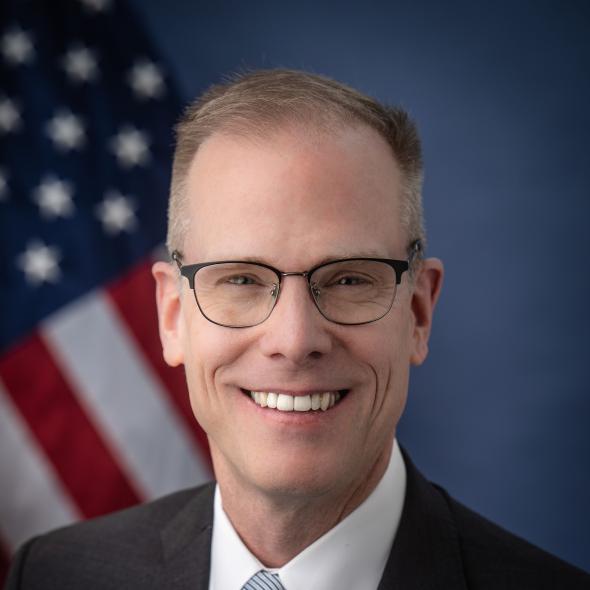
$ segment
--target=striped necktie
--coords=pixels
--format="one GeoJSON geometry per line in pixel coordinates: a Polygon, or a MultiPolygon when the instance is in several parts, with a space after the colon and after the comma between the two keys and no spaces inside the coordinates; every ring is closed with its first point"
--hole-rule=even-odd
{"type": "Polygon", "coordinates": [[[285,590],[279,579],[278,574],[274,574],[265,570],[260,570],[248,580],[241,590],[285,590]]]}

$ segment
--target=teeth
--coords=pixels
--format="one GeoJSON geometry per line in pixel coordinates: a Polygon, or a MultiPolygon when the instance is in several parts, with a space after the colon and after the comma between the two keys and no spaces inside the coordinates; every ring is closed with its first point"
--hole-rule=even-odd
{"type": "Polygon", "coordinates": [[[279,394],[278,396],[276,409],[283,411],[289,411],[287,412],[293,411],[294,407],[294,401],[293,396],[288,395],[284,394],[279,394]]]}
{"type": "Polygon", "coordinates": [[[315,411],[315,410],[319,410],[321,405],[321,394],[317,393],[313,393],[311,397],[311,409],[315,411]]]}
{"type": "Polygon", "coordinates": [[[294,397],[294,410],[302,412],[304,411],[308,411],[312,408],[311,396],[307,395],[305,396],[298,396],[294,397]]]}
{"type": "Polygon", "coordinates": [[[337,403],[341,398],[340,392],[333,392],[315,393],[311,395],[297,396],[293,396],[286,394],[279,394],[271,392],[260,392],[252,391],[250,396],[256,404],[262,407],[267,407],[285,412],[298,411],[298,412],[315,411],[319,410],[326,411],[337,403]]]}

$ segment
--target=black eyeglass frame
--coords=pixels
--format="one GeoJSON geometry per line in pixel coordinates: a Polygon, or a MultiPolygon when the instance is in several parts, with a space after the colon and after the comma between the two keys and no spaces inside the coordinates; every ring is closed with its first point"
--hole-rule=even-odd
{"type": "Polygon", "coordinates": [[[422,244],[420,240],[416,240],[409,246],[409,258],[405,260],[367,257],[355,257],[331,260],[317,265],[306,271],[293,272],[289,271],[282,271],[266,263],[240,260],[223,260],[184,265],[182,263],[182,254],[176,249],[171,254],[171,258],[177,265],[182,276],[186,277],[188,281],[198,307],[203,317],[215,325],[231,328],[247,328],[259,325],[268,319],[275,307],[279,298],[283,277],[292,276],[303,276],[307,281],[310,294],[316,308],[325,319],[335,324],[352,326],[369,324],[380,320],[390,311],[395,299],[395,293],[388,308],[382,315],[375,319],[362,322],[340,322],[327,317],[322,310],[317,300],[311,280],[311,275],[319,269],[336,263],[352,261],[369,261],[385,263],[393,268],[396,278],[396,286],[400,284],[403,273],[409,270],[414,260],[422,254],[422,244]],[[243,326],[236,326],[224,324],[211,319],[206,315],[201,307],[195,287],[195,276],[200,269],[214,265],[228,263],[232,264],[240,263],[257,265],[273,272],[278,278],[278,282],[275,286],[277,291],[272,294],[274,302],[267,315],[259,322],[243,326]]]}

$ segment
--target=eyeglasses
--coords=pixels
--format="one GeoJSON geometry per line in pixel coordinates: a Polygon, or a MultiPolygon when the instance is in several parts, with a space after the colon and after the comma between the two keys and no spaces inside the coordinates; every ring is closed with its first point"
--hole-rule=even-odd
{"type": "Polygon", "coordinates": [[[266,264],[232,260],[185,265],[181,263],[182,255],[176,250],[171,255],[180,270],[181,275],[187,278],[198,306],[203,316],[212,323],[225,327],[242,328],[258,325],[269,317],[279,298],[283,276],[302,276],[307,280],[311,296],[318,310],[324,318],[337,324],[356,325],[371,323],[384,317],[392,307],[403,273],[408,271],[413,260],[421,251],[421,241],[416,241],[410,247],[409,260],[399,260],[375,258],[345,258],[324,263],[302,272],[285,272],[266,264]]]}

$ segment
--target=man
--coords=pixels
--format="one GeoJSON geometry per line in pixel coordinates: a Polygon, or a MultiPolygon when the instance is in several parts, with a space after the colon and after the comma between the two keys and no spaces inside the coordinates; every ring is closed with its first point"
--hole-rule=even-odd
{"type": "Polygon", "coordinates": [[[420,365],[427,356],[432,314],[441,288],[443,269],[440,260],[423,257],[425,240],[421,209],[421,151],[415,127],[402,110],[388,108],[334,81],[304,73],[278,70],[252,73],[211,89],[189,108],[179,126],[171,192],[168,244],[173,262],[154,264],[161,339],[166,363],[184,366],[194,415],[208,435],[217,484],[175,494],[147,505],[42,536],[22,548],[13,566],[7,588],[169,588],[237,590],[244,588],[329,589],[442,588],[590,588],[590,577],[482,519],[424,480],[398,446],[395,431],[407,398],[410,365],[420,365]]]}

